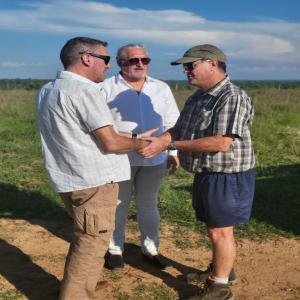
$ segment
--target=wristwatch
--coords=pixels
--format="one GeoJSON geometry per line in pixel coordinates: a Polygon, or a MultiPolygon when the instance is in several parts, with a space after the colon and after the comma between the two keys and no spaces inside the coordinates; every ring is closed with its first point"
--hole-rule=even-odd
{"type": "Polygon", "coordinates": [[[137,133],[132,133],[131,138],[133,139],[137,139],[138,135],[137,133]]]}
{"type": "Polygon", "coordinates": [[[177,150],[177,149],[174,143],[175,143],[175,141],[171,141],[168,146],[167,149],[168,151],[172,151],[177,150]]]}

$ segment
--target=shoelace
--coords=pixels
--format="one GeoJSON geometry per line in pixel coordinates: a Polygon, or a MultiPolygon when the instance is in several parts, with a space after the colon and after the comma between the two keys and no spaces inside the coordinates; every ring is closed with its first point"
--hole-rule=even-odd
{"type": "Polygon", "coordinates": [[[202,291],[201,290],[200,295],[208,291],[211,285],[211,284],[208,280],[203,284],[202,291]]]}

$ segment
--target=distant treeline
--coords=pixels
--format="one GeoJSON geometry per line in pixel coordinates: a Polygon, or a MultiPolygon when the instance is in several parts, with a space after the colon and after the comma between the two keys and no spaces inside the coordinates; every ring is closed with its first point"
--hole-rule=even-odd
{"type": "MultiPolygon", "coordinates": [[[[244,89],[251,88],[265,88],[269,87],[281,89],[300,87],[300,80],[233,80],[234,83],[244,89]]],[[[44,84],[50,80],[25,79],[0,79],[0,89],[17,89],[36,90],[40,88],[44,84]]],[[[190,86],[188,82],[184,80],[163,80],[168,83],[172,89],[194,89],[194,87],[190,86]]]]}
{"type": "MultiPolygon", "coordinates": [[[[232,80],[233,83],[240,87],[244,89],[251,88],[274,88],[283,89],[300,87],[300,80],[232,80]]],[[[193,89],[194,87],[190,85],[187,81],[165,80],[170,86],[173,89],[181,89],[179,88],[193,89]]]]}
{"type": "Polygon", "coordinates": [[[46,80],[28,79],[0,79],[0,89],[7,89],[5,90],[12,89],[18,89],[35,90],[39,89],[42,85],[49,81],[50,80],[46,80]]]}

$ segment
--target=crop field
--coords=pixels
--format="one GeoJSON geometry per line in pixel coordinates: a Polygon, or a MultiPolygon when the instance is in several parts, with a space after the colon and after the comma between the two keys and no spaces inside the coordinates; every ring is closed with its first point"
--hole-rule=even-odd
{"type": "MultiPolygon", "coordinates": [[[[236,299],[291,300],[300,299],[300,187],[300,86],[296,85],[288,87],[278,86],[251,86],[243,88],[253,97],[255,108],[255,117],[252,133],[256,156],[256,172],[257,176],[254,205],[250,224],[236,228],[238,250],[237,269],[241,279],[238,286],[234,287],[236,299]]],[[[0,89],[0,299],[56,299],[59,280],[61,280],[71,227],[71,221],[67,215],[59,198],[51,189],[43,163],[35,115],[35,101],[36,87],[33,83],[31,88],[10,88],[6,85],[0,89]]],[[[204,268],[210,259],[209,243],[204,225],[195,221],[194,213],[191,206],[191,187],[193,176],[182,169],[171,175],[166,174],[160,194],[159,208],[161,215],[161,252],[170,262],[170,270],[166,272],[153,270],[143,266],[141,261],[134,258],[139,256],[139,232],[135,217],[135,206],[132,202],[127,230],[126,257],[127,265],[123,273],[104,272],[101,276],[112,284],[102,292],[96,293],[95,299],[135,300],[140,299],[183,299],[194,293],[197,286],[190,286],[183,279],[185,273],[191,270],[204,268]]],[[[180,109],[193,89],[171,85],[180,109]]]]}

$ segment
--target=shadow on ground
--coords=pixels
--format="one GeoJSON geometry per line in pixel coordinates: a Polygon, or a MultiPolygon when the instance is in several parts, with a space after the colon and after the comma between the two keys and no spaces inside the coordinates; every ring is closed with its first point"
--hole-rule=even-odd
{"type": "MultiPolygon", "coordinates": [[[[300,164],[296,165],[290,165],[277,167],[259,168],[256,169],[257,176],[255,194],[255,198],[252,215],[252,218],[273,226],[280,231],[284,231],[296,235],[300,235],[300,200],[300,189],[298,188],[300,180],[300,164]]],[[[0,216],[4,217],[25,219],[34,224],[38,224],[44,227],[52,233],[65,240],[69,241],[68,228],[65,231],[61,230],[61,225],[59,221],[72,223],[61,204],[35,191],[20,190],[15,186],[4,183],[0,183],[0,216]],[[55,220],[55,222],[48,222],[48,220],[55,220]]],[[[191,185],[184,184],[173,188],[175,190],[184,190],[191,191],[191,185]]]]}
{"type": "MultiPolygon", "coordinates": [[[[58,279],[31,261],[30,257],[14,246],[9,244],[0,238],[0,274],[7,279],[10,283],[14,285],[16,289],[25,295],[29,300],[39,300],[44,299],[51,300],[57,299],[58,295],[59,285],[60,283],[58,279]]],[[[8,297],[7,299],[13,299],[8,297]]]]}
{"type": "MultiPolygon", "coordinates": [[[[72,226],[72,222],[62,206],[38,192],[32,191],[21,190],[12,185],[0,183],[0,198],[2,199],[0,205],[0,216],[13,219],[22,219],[26,220],[32,224],[41,226],[56,236],[70,242],[72,226]]],[[[31,261],[30,257],[14,246],[7,243],[7,241],[0,239],[0,274],[4,277],[29,299],[32,300],[45,299],[49,300],[56,299],[59,286],[59,282],[56,277],[50,274],[31,261]]],[[[184,281],[184,276],[175,277],[164,271],[159,270],[143,261],[141,255],[140,247],[133,244],[125,244],[125,261],[132,267],[162,279],[164,283],[178,292],[180,298],[189,296],[194,294],[198,291],[195,286],[189,285],[184,281]]],[[[195,269],[188,267],[166,257],[163,257],[167,265],[171,266],[183,274],[195,271],[195,269]]]]}
{"type": "MultiPolygon", "coordinates": [[[[259,222],[272,225],[278,230],[300,236],[300,191],[299,187],[300,177],[300,165],[283,166],[257,169],[257,176],[255,197],[252,218],[259,222]]],[[[40,225],[56,236],[70,242],[70,237],[72,222],[62,206],[38,192],[21,190],[14,186],[4,183],[0,183],[0,217],[24,219],[33,224],[40,225]]],[[[14,246],[9,244],[4,240],[0,239],[0,273],[30,300],[45,299],[56,299],[59,282],[56,277],[50,274],[31,261],[30,257],[14,246]],[[39,294],[43,291],[43,297],[39,294]]],[[[162,279],[164,283],[178,292],[180,298],[187,297],[197,292],[196,287],[189,285],[181,278],[177,278],[166,272],[155,268],[143,262],[140,253],[140,247],[132,244],[126,244],[125,251],[125,260],[129,265],[162,279]]],[[[183,274],[195,270],[164,257],[167,263],[183,274]]],[[[174,189],[191,189],[190,185],[178,186],[174,189]]]]}
{"type": "Polygon", "coordinates": [[[60,204],[38,192],[34,191],[29,191],[20,189],[13,185],[4,183],[0,183],[0,217],[15,219],[24,219],[34,225],[40,225],[56,236],[70,242],[72,221],[64,209],[60,204]]]}
{"type": "MultiPolygon", "coordinates": [[[[56,236],[69,242],[72,223],[70,219],[61,206],[38,192],[28,191],[19,189],[15,186],[3,183],[0,183],[0,216],[5,218],[18,219],[23,219],[32,224],[41,226],[56,236]],[[51,220],[51,215],[55,216],[55,220],[51,220]]],[[[39,300],[44,299],[51,300],[57,299],[60,282],[57,278],[33,262],[29,256],[24,253],[18,248],[4,240],[0,238],[0,273],[8,281],[15,286],[15,288],[26,296],[29,300],[39,300]]]]}
{"type": "Polygon", "coordinates": [[[168,257],[161,255],[161,260],[165,263],[167,267],[171,267],[176,269],[182,274],[177,277],[175,277],[169,273],[165,270],[160,270],[143,260],[140,246],[130,243],[125,243],[124,252],[124,261],[133,268],[138,269],[144,272],[161,279],[165,284],[174,290],[178,293],[179,299],[186,299],[191,296],[196,294],[200,291],[195,285],[191,285],[187,283],[185,279],[185,275],[189,273],[193,273],[199,271],[199,270],[182,264],[168,258],[168,257]]]}
{"type": "Polygon", "coordinates": [[[279,230],[296,235],[300,235],[300,217],[299,219],[300,211],[300,191],[299,187],[300,177],[300,164],[296,165],[290,165],[277,167],[261,168],[257,168],[257,177],[255,193],[255,199],[253,208],[252,217],[259,221],[272,225],[279,230]]]}

